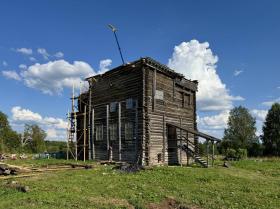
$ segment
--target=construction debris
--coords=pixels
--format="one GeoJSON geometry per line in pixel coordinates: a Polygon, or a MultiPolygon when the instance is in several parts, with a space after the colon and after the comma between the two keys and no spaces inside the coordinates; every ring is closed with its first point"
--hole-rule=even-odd
{"type": "Polygon", "coordinates": [[[120,172],[129,173],[133,173],[137,172],[141,170],[144,170],[144,167],[137,164],[122,164],[115,166],[113,169],[119,170],[120,172]]]}
{"type": "Polygon", "coordinates": [[[86,165],[82,164],[68,164],[73,168],[80,168],[91,169],[94,167],[92,165],[84,164],[86,165]]]}
{"type": "Polygon", "coordinates": [[[27,186],[22,185],[16,181],[10,181],[12,182],[8,182],[6,185],[7,188],[15,189],[15,190],[26,193],[26,192],[30,191],[30,188],[27,186]]]}
{"type": "Polygon", "coordinates": [[[224,161],[223,166],[224,167],[229,168],[230,166],[230,164],[228,162],[224,161]]]}
{"type": "Polygon", "coordinates": [[[16,175],[18,171],[16,168],[14,168],[10,167],[5,164],[0,164],[0,175],[5,175],[3,176],[12,175],[16,175]]]}
{"type": "Polygon", "coordinates": [[[1,163],[0,164],[0,179],[18,178],[23,177],[27,177],[35,175],[42,173],[48,172],[68,170],[87,169],[92,169],[93,167],[92,165],[88,164],[71,164],[69,163],[57,165],[48,165],[45,167],[31,167],[31,168],[1,163]]]}

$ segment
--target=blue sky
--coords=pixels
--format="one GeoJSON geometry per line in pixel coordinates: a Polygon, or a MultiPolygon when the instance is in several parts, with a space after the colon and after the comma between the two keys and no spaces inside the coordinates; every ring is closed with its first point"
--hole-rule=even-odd
{"type": "MultiPolygon", "coordinates": [[[[191,72],[185,72],[184,59],[180,54],[174,55],[174,47],[179,46],[184,50],[189,50],[198,52],[209,49],[206,54],[200,55],[204,58],[210,54],[211,69],[215,70],[216,78],[220,79],[227,93],[221,94],[221,99],[228,95],[236,98],[227,100],[234,106],[241,104],[247,107],[258,120],[259,130],[271,101],[279,101],[280,95],[280,65],[279,60],[280,38],[280,1],[274,1],[170,1],[85,1],[68,0],[54,1],[34,1],[30,0],[22,1],[6,0],[0,2],[0,23],[1,27],[0,40],[0,90],[1,97],[0,110],[8,115],[14,128],[20,130],[25,122],[39,122],[49,133],[49,139],[59,138],[63,139],[63,128],[65,124],[60,120],[65,119],[70,103],[69,99],[70,93],[69,83],[64,80],[65,84],[61,86],[62,90],[55,92],[51,82],[43,83],[35,74],[37,68],[42,75],[50,68],[56,73],[61,74],[61,79],[65,79],[64,66],[73,70],[72,79],[88,75],[92,71],[96,73],[100,70],[100,62],[105,63],[105,69],[112,68],[121,64],[112,32],[108,29],[107,24],[111,23],[119,29],[118,34],[124,56],[126,61],[132,61],[141,57],[149,56],[165,64],[172,66],[178,66],[178,70],[191,78],[195,78],[196,68],[191,72]],[[175,57],[179,56],[181,63],[174,63],[175,57]],[[51,88],[50,92],[43,92],[42,88],[46,89],[51,88]],[[168,62],[170,58],[174,58],[173,63],[168,62]],[[74,61],[82,61],[74,66],[74,61]],[[182,45],[183,42],[192,44],[182,45]],[[209,46],[203,45],[207,41],[209,46]],[[217,55],[217,60],[212,62],[217,55]]],[[[222,134],[229,108],[220,107],[213,110],[199,110],[200,129],[216,136],[222,136],[222,134]]],[[[192,60],[193,54],[189,53],[187,59],[196,66],[197,62],[192,60]]],[[[201,74],[197,77],[203,79],[203,67],[207,66],[207,60],[205,65],[199,67],[201,74]]],[[[207,106],[211,98],[207,101],[200,99],[201,106],[207,106]]],[[[44,77],[52,78],[53,74],[48,74],[44,77]]]]}

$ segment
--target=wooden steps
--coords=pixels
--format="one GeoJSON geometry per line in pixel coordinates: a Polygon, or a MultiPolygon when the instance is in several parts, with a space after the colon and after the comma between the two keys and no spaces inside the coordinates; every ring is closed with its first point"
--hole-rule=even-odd
{"type": "Polygon", "coordinates": [[[195,162],[199,163],[202,166],[206,168],[209,167],[209,166],[205,160],[203,159],[191,149],[185,144],[184,143],[181,147],[179,144],[179,148],[186,152],[188,154],[192,157],[194,158],[195,162]]]}

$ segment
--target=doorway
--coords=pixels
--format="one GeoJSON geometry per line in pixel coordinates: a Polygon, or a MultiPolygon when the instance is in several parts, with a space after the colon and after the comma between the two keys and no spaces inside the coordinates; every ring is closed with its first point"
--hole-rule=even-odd
{"type": "Polygon", "coordinates": [[[177,165],[179,164],[178,153],[178,145],[176,127],[172,126],[167,126],[167,140],[168,160],[168,165],[177,165]]]}

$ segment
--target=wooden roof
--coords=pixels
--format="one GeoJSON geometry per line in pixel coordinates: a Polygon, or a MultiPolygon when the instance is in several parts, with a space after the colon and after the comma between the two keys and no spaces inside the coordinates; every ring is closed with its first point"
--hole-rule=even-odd
{"type": "Polygon", "coordinates": [[[189,88],[196,91],[197,87],[198,81],[195,80],[193,81],[185,78],[183,74],[179,73],[165,65],[160,63],[157,61],[149,57],[144,57],[130,63],[127,63],[123,65],[121,65],[108,71],[103,74],[99,74],[91,77],[86,78],[85,80],[90,81],[90,80],[95,79],[102,77],[109,76],[109,75],[118,71],[126,70],[131,67],[134,67],[140,64],[148,66],[157,70],[165,74],[166,75],[175,79],[177,85],[178,85],[189,88]]]}

